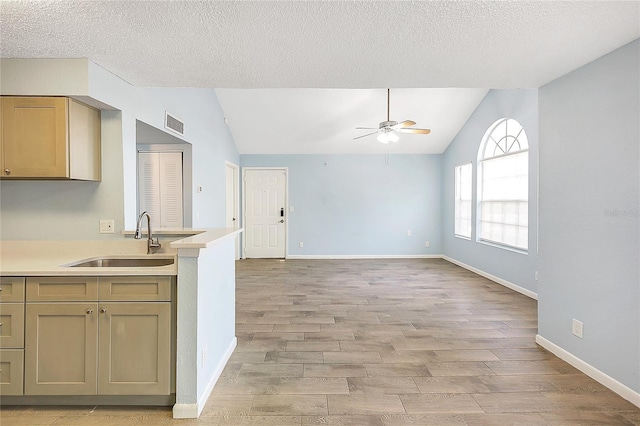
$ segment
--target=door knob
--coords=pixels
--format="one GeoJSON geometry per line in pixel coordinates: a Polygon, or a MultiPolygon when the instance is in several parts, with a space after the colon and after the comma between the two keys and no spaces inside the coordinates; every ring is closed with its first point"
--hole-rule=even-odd
{"type": "Polygon", "coordinates": [[[278,221],[278,223],[284,223],[284,219],[280,219],[282,220],[278,221]]]}
{"type": "Polygon", "coordinates": [[[5,168],[5,173],[6,175],[10,175],[11,171],[11,170],[7,168],[6,170],[5,168]]]}

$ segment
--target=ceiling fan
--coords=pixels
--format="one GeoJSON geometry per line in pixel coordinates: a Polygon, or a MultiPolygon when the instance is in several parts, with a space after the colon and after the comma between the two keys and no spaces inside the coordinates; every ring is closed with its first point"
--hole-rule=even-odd
{"type": "Polygon", "coordinates": [[[389,115],[390,103],[390,89],[387,89],[387,120],[379,123],[379,128],[356,127],[357,130],[375,130],[377,131],[353,138],[354,140],[366,137],[371,135],[378,134],[377,140],[385,144],[392,142],[396,142],[400,139],[396,133],[430,134],[430,129],[411,128],[410,126],[417,124],[413,121],[409,120],[401,121],[403,122],[390,121],[389,115]]]}

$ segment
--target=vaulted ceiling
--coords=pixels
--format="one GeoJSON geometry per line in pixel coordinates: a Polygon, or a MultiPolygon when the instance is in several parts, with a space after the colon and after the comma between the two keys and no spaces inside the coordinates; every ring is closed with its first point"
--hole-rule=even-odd
{"type": "Polygon", "coordinates": [[[536,88],[640,37],[640,4],[636,1],[292,1],[277,2],[265,1],[0,1],[0,56],[6,58],[88,58],[136,86],[215,87],[240,153],[298,153],[379,152],[375,138],[353,141],[356,126],[373,127],[386,118],[386,88],[391,87],[391,120],[410,119],[433,131],[429,136],[403,135],[400,143],[394,145],[395,152],[442,152],[490,88],[536,88]]]}

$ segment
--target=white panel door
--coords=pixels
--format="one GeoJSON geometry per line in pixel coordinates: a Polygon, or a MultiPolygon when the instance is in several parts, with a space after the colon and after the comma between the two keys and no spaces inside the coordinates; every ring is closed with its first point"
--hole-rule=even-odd
{"type": "Polygon", "coordinates": [[[286,226],[285,222],[286,192],[286,171],[282,169],[245,169],[244,174],[245,189],[244,193],[245,219],[244,223],[245,231],[245,258],[284,258],[286,240],[285,236],[286,226]]]}

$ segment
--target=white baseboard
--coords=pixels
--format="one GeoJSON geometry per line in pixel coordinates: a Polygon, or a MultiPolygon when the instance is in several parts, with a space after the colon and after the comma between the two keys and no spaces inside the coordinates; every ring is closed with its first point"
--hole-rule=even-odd
{"type": "Polygon", "coordinates": [[[178,418],[182,419],[187,418],[198,418],[202,412],[205,406],[207,401],[211,394],[215,385],[220,377],[227,363],[234,351],[237,345],[237,337],[234,336],[228,348],[222,357],[204,391],[198,400],[197,404],[175,404],[173,408],[173,418],[178,418]]]}
{"type": "Polygon", "coordinates": [[[207,401],[214,387],[221,375],[227,363],[234,351],[237,345],[237,337],[234,336],[227,350],[218,364],[212,376],[203,393],[200,397],[198,403],[198,411],[197,415],[199,417],[206,404],[207,401]]]}
{"type": "Polygon", "coordinates": [[[176,403],[173,407],[173,418],[177,419],[198,418],[198,404],[180,404],[176,403]]]}
{"type": "Polygon", "coordinates": [[[434,255],[288,255],[286,259],[296,260],[294,259],[309,260],[320,260],[365,259],[418,259],[441,258],[443,257],[439,253],[434,255]]]}
{"type": "Polygon", "coordinates": [[[640,408],[640,393],[637,392],[589,364],[567,351],[539,335],[536,335],[536,343],[595,380],[613,391],[640,408]]]}
{"type": "Polygon", "coordinates": [[[527,289],[495,276],[476,268],[454,259],[443,255],[441,258],[486,278],[531,298],[538,301],[538,294],[527,289]]]}

